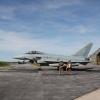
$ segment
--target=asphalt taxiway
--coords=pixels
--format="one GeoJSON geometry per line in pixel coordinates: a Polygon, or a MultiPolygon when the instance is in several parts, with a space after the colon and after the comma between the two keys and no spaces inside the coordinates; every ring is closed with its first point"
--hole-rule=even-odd
{"type": "Polygon", "coordinates": [[[58,71],[53,67],[42,67],[42,70],[38,70],[33,68],[32,65],[27,64],[23,65],[22,63],[21,65],[15,64],[17,65],[12,65],[12,68],[8,70],[0,70],[0,100],[73,100],[78,97],[95,90],[99,88],[100,88],[100,66],[92,65],[83,66],[79,67],[73,69],[73,71],[69,73],[65,71],[63,72],[62,70],[62,75],[59,75],[58,71]]]}

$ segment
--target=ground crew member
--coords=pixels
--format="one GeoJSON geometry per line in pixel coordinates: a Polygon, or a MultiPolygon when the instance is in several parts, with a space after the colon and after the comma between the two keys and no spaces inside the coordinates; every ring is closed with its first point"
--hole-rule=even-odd
{"type": "Polygon", "coordinates": [[[59,65],[59,73],[61,76],[61,69],[66,70],[67,64],[65,64],[62,62],[60,62],[59,65]]]}
{"type": "Polygon", "coordinates": [[[67,71],[71,71],[72,66],[71,61],[72,60],[69,60],[66,68],[67,71]]]}
{"type": "Polygon", "coordinates": [[[61,60],[59,63],[59,73],[61,76],[61,70],[63,67],[64,64],[61,60]]]}

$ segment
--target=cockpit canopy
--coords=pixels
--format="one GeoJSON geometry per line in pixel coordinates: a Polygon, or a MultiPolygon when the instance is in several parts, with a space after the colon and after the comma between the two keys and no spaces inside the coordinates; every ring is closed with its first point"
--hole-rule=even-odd
{"type": "Polygon", "coordinates": [[[24,54],[45,54],[43,52],[37,51],[30,51],[26,53],[24,54]]]}

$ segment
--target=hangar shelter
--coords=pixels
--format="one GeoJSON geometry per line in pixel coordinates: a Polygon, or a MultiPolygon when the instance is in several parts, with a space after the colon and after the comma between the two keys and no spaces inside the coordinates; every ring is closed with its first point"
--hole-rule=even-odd
{"type": "Polygon", "coordinates": [[[100,65],[100,48],[96,50],[90,57],[90,59],[91,63],[95,64],[100,65]]]}

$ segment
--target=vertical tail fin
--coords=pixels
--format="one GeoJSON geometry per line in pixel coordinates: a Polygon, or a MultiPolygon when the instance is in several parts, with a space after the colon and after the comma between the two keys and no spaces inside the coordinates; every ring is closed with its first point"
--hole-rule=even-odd
{"type": "Polygon", "coordinates": [[[88,55],[90,51],[93,44],[91,43],[88,44],[77,52],[72,56],[80,56],[86,58],[88,55]]]}

